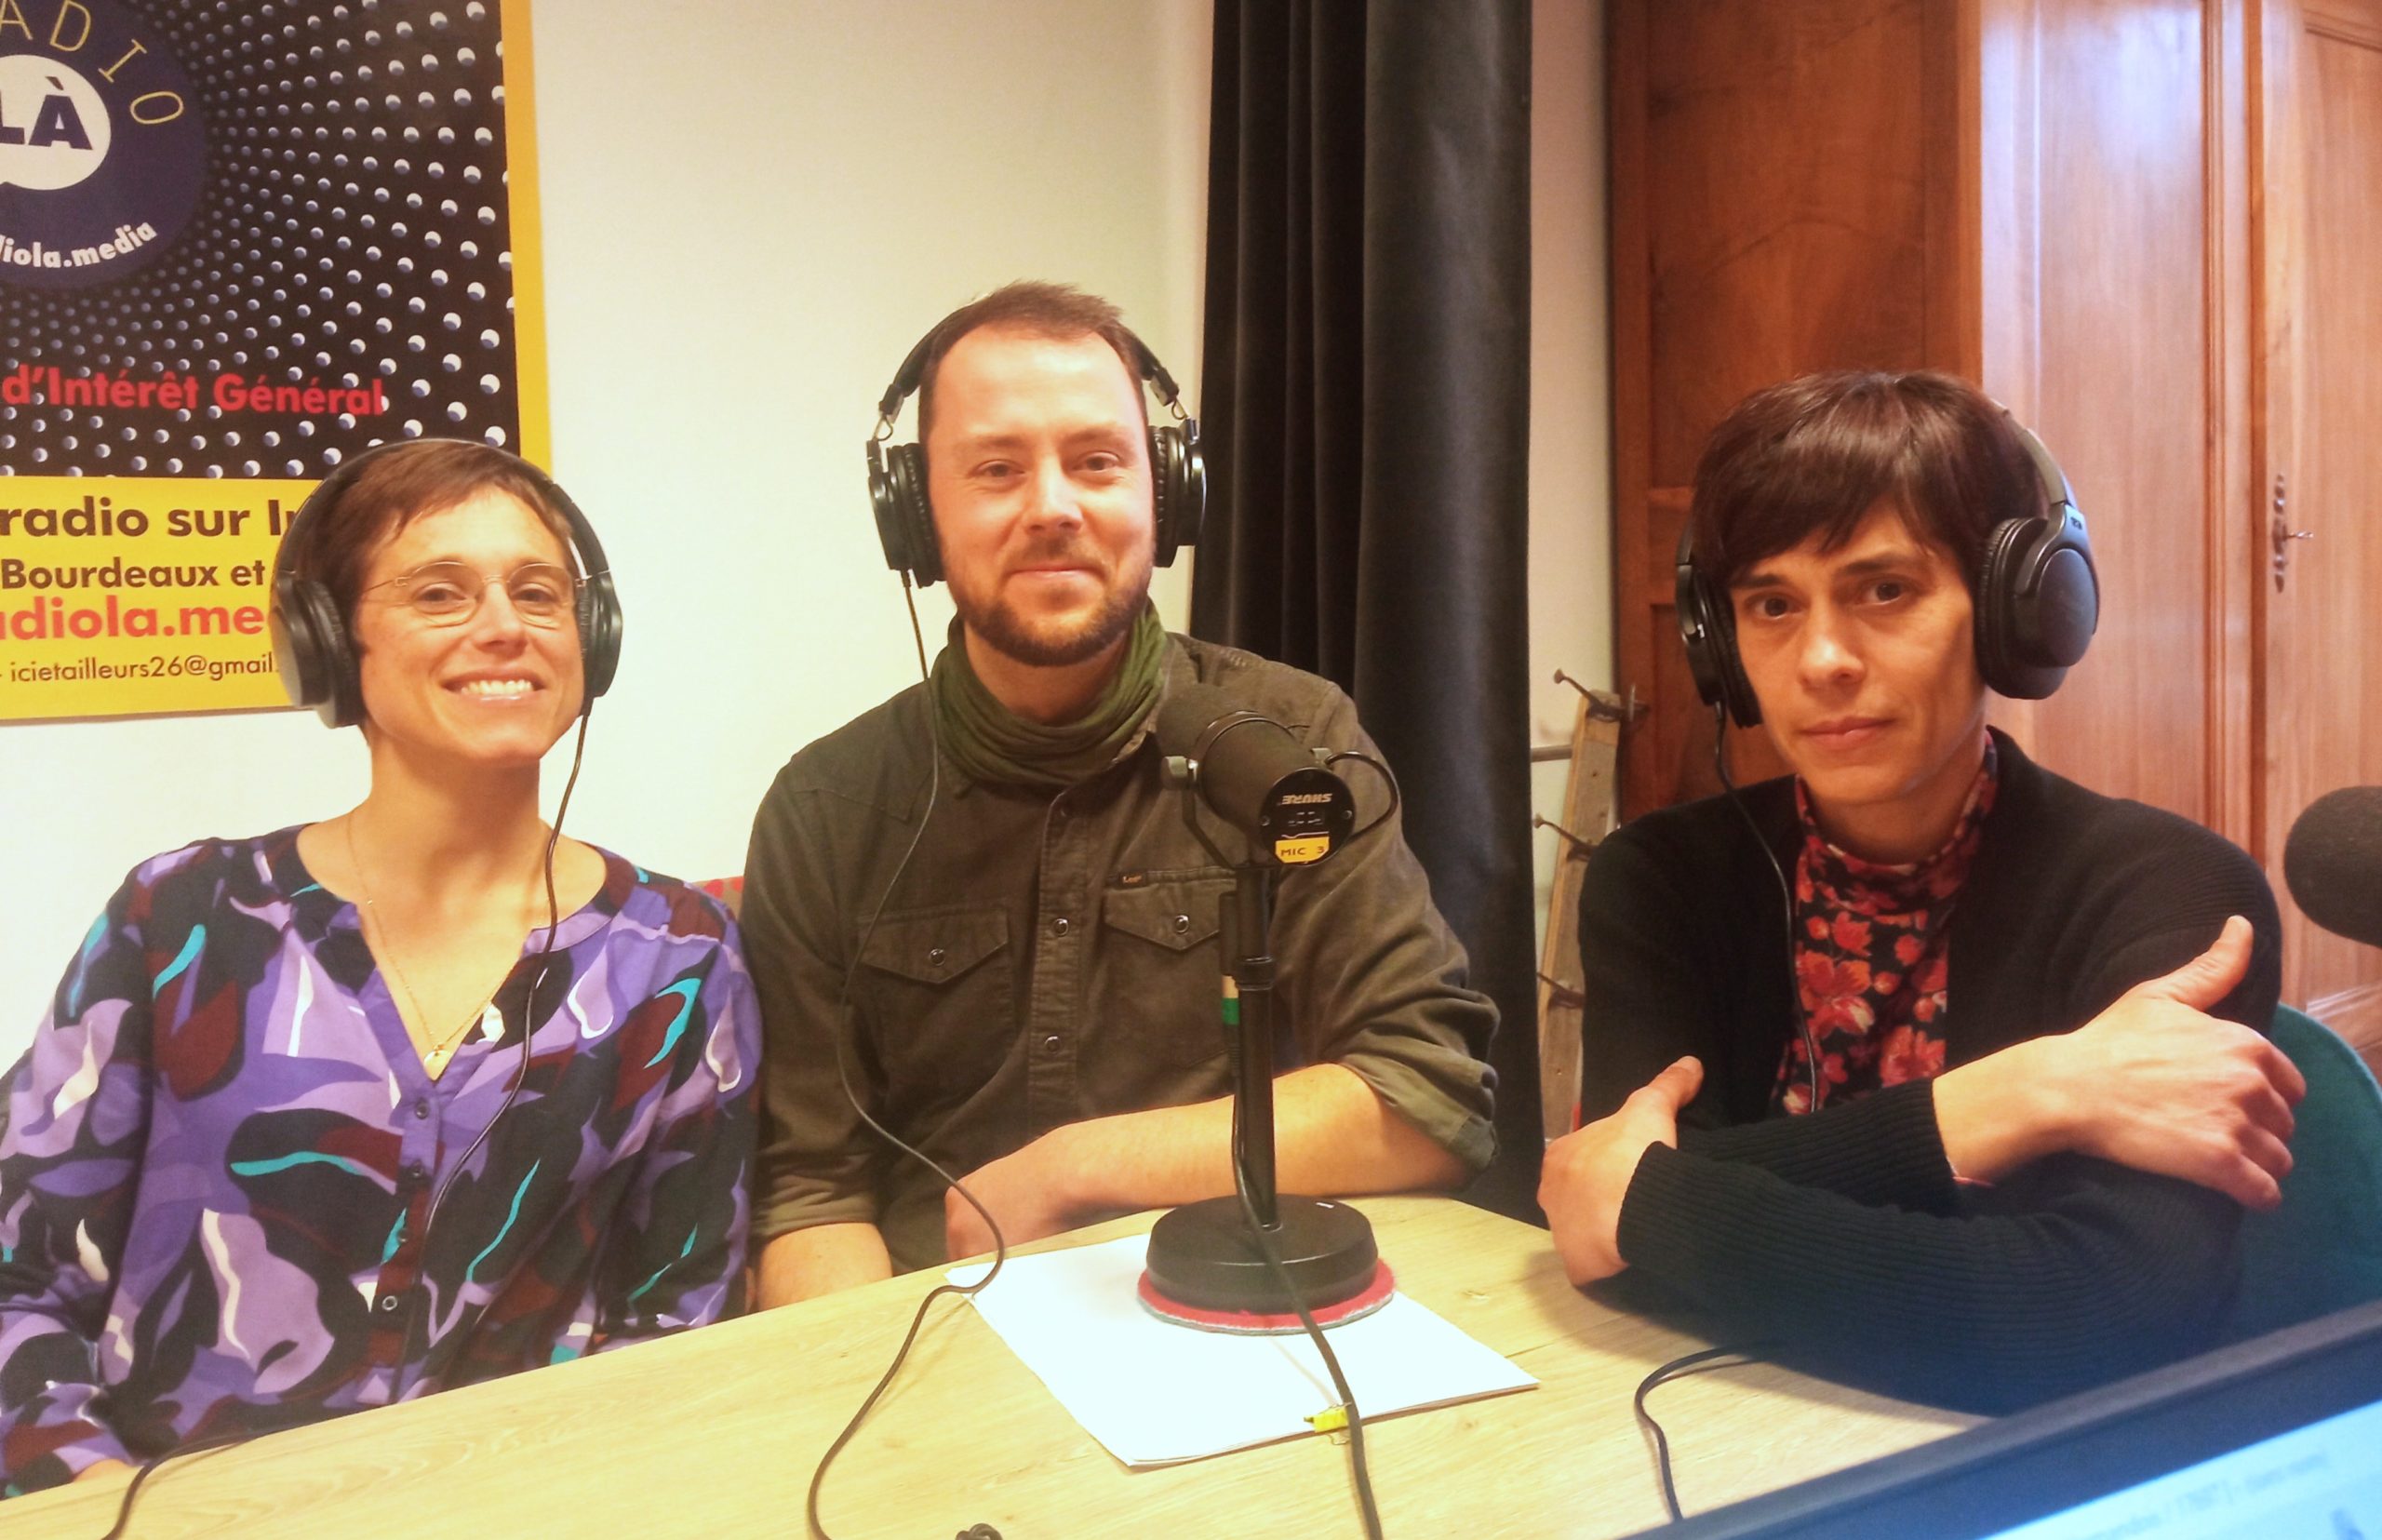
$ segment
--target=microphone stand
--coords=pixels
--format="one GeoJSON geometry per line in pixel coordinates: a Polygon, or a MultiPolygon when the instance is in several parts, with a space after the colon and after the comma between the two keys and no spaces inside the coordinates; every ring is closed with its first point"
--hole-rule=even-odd
{"type": "MultiPolygon", "coordinates": [[[[1169,765],[1170,781],[1184,787],[1184,821],[1213,858],[1235,870],[1235,888],[1219,898],[1219,941],[1224,962],[1221,1013],[1236,1072],[1232,1158],[1239,1185],[1299,1298],[1318,1311],[1363,1292],[1373,1281],[1379,1258],[1370,1222],[1355,1210],[1333,1200],[1278,1193],[1273,1096],[1275,961],[1270,949],[1274,885],[1283,868],[1260,854],[1236,863],[1226,858],[1198,824],[1190,771],[1169,765]]],[[[1185,1204],[1164,1216],[1151,1231],[1146,1265],[1150,1281],[1166,1300],[1205,1311],[1238,1315],[1294,1316],[1295,1306],[1276,1280],[1237,1195],[1185,1204]]]]}
{"type": "Polygon", "coordinates": [[[1275,958],[1269,954],[1273,892],[1278,867],[1251,860],[1235,867],[1236,887],[1219,899],[1219,941],[1225,960],[1222,1014],[1235,1070],[1235,1112],[1232,1159],[1260,1225],[1270,1229],[1278,1224],[1273,1113],[1275,958]]]}

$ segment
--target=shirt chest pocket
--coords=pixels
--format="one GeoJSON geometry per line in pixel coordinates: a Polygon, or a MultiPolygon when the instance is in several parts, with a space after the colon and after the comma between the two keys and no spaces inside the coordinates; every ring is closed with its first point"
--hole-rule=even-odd
{"type": "Polygon", "coordinates": [[[971,1090],[992,1078],[1010,1051],[1015,1032],[1011,971],[1008,964],[1008,913],[1001,906],[946,906],[882,916],[861,953],[864,967],[856,984],[877,1051],[895,1094],[920,1076],[945,1088],[971,1090]]]}
{"type": "Polygon", "coordinates": [[[1098,994],[1103,1019],[1131,1024],[1118,1036],[1131,1040],[1134,1051],[1172,1066],[1192,1066],[1221,1057],[1226,1051],[1220,1007],[1223,963],[1218,939],[1219,900],[1234,884],[1229,872],[1194,873],[1128,888],[1112,887],[1104,892],[1102,918],[1105,933],[1098,994]]]}

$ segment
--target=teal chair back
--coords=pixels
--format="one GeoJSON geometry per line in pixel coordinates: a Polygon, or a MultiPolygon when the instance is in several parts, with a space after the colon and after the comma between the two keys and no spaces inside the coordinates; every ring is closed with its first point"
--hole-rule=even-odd
{"type": "Polygon", "coordinates": [[[2382,1296],[2382,1088],[2354,1051],[2322,1024],[2286,1005],[2276,1011],[2269,1038],[2298,1067],[2308,1085],[2290,1144],[2295,1165],[2282,1184],[2282,1199],[2278,1209],[2246,1214],[2241,1232],[2242,1277],[2228,1334],[2238,1341],[2382,1296]]]}

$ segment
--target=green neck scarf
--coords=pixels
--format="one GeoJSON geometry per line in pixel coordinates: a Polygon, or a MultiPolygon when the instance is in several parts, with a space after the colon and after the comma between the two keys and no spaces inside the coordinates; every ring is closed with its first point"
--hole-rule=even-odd
{"type": "Polygon", "coordinates": [[[959,622],[956,618],[930,676],[930,700],[942,749],[970,780],[980,783],[1057,788],[1083,780],[1112,764],[1154,708],[1158,695],[1167,636],[1154,607],[1146,604],[1128,639],[1117,668],[1084,716],[1073,722],[1045,726],[1010,712],[982,683],[969,661],[959,622]]]}

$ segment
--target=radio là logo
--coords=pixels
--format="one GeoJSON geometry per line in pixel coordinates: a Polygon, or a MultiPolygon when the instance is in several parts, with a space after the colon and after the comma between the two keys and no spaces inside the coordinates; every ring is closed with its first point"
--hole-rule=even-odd
{"type": "Polygon", "coordinates": [[[191,81],[166,40],[136,7],[120,0],[0,0],[0,283],[47,288],[84,288],[116,282],[145,267],[167,248],[198,208],[205,179],[206,134],[191,81]]]}

